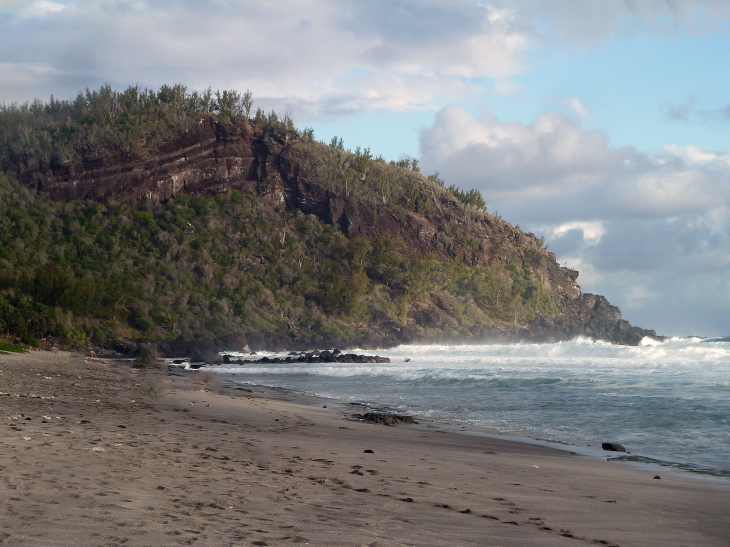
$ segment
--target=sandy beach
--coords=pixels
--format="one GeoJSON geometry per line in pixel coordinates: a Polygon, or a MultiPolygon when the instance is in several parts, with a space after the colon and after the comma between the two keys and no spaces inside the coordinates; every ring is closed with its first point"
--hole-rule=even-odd
{"type": "Polygon", "coordinates": [[[537,445],[439,431],[422,426],[389,427],[355,421],[332,409],[300,404],[255,391],[220,392],[220,384],[209,376],[169,377],[165,371],[134,369],[126,362],[91,359],[64,352],[0,355],[0,543],[11,545],[136,546],[183,545],[451,546],[458,545],[531,546],[574,545],[667,546],[730,546],[730,481],[701,479],[692,476],[638,468],[537,445]]]}

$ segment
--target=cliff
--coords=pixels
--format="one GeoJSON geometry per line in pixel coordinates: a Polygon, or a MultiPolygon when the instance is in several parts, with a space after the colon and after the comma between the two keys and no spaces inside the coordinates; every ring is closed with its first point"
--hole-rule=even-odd
{"type": "MultiPolygon", "coordinates": [[[[104,145],[70,160],[50,159],[46,161],[22,154],[4,155],[2,169],[46,201],[61,203],[96,203],[158,213],[182,196],[209,198],[239,192],[273,215],[310,215],[323,225],[330,226],[350,241],[389,242],[405,259],[437,264],[421,277],[437,276],[444,264],[460,265],[459,275],[481,275],[480,296],[459,294],[459,303],[452,302],[449,295],[429,293],[426,280],[389,279],[388,268],[372,259],[361,268],[372,288],[361,294],[375,294],[382,285],[392,299],[407,297],[399,319],[387,318],[374,307],[361,313],[350,332],[305,337],[292,325],[269,328],[267,335],[232,326],[236,343],[283,346],[337,343],[379,344],[429,340],[557,341],[581,335],[623,344],[636,344],[645,336],[655,336],[655,332],[631,326],[604,297],[583,293],[577,283],[578,272],[561,266],[534,235],[525,233],[498,217],[461,202],[438,182],[412,170],[373,159],[367,151],[348,152],[304,138],[297,132],[277,123],[253,123],[246,119],[220,120],[214,116],[203,116],[157,147],[139,143],[133,153],[104,145]],[[500,300],[494,279],[506,279],[508,294],[500,300]],[[455,318],[457,307],[473,319],[455,318]],[[479,312],[466,312],[472,303],[479,312]],[[419,281],[426,289],[416,291],[419,281]]],[[[279,256],[284,262],[300,260],[293,251],[279,256]]],[[[284,227],[281,246],[288,236],[284,227]]],[[[185,343],[185,335],[174,343],[185,343]]],[[[358,275],[354,268],[348,275],[358,275]]]]}

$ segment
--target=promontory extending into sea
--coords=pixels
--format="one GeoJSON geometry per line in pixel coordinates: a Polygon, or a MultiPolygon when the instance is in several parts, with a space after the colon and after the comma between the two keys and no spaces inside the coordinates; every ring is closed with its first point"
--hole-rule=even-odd
{"type": "Polygon", "coordinates": [[[633,346],[656,332],[631,326],[603,296],[583,293],[577,283],[578,271],[561,266],[540,237],[523,231],[490,211],[478,191],[449,186],[437,174],[422,174],[416,161],[388,162],[365,149],[345,150],[341,138],[326,144],[316,140],[311,130],[295,128],[290,117],[252,110],[252,95],[233,92],[193,94],[177,84],[154,91],[133,87],[118,92],[107,86],[78,95],[77,99],[2,106],[0,114],[0,332],[31,345],[59,343],[71,348],[112,348],[123,354],[183,354],[230,349],[312,349],[330,347],[381,347],[413,342],[557,341],[582,336],[633,346]]]}

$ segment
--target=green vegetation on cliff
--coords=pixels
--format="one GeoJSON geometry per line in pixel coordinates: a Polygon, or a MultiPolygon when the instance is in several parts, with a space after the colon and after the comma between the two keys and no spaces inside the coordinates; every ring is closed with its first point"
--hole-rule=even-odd
{"type": "MultiPolygon", "coordinates": [[[[119,202],[49,201],[19,181],[22,170],[34,165],[92,164],[100,158],[114,156],[119,162],[156,156],[174,139],[213,117],[216,124],[250,116],[251,94],[222,93],[188,94],[181,85],[154,92],[132,88],[120,94],[106,87],[68,102],[55,101],[3,108],[0,112],[0,147],[4,174],[0,174],[0,332],[30,340],[51,335],[75,344],[115,345],[125,342],[173,344],[198,338],[214,340],[238,333],[256,345],[316,346],[326,344],[384,345],[415,337],[443,338],[517,327],[539,316],[548,317],[559,314],[552,289],[537,277],[534,265],[546,252],[530,238],[512,254],[502,247],[503,259],[477,265],[413,250],[396,234],[349,234],[339,225],[267,197],[267,185],[277,185],[277,180],[260,180],[257,195],[230,189],[212,196],[182,194],[160,205],[141,208],[119,202]]],[[[480,193],[445,187],[438,175],[423,177],[413,163],[400,165],[370,156],[369,150],[344,151],[340,141],[330,146],[314,141],[311,132],[296,133],[289,118],[258,112],[248,123],[266,139],[278,132],[298,137],[281,155],[282,169],[297,170],[299,180],[308,181],[369,213],[374,225],[385,221],[382,215],[413,214],[418,218],[438,213],[447,219],[456,207],[460,215],[459,223],[445,222],[435,236],[437,248],[452,252],[476,252],[482,245],[476,223],[502,223],[488,213],[480,193]]]]}
{"type": "Polygon", "coordinates": [[[157,92],[133,85],[121,93],[106,85],[97,90],[79,93],[74,100],[58,100],[53,97],[46,103],[37,99],[30,103],[5,105],[0,105],[0,155],[5,169],[12,163],[39,163],[52,166],[93,161],[101,155],[111,151],[124,159],[152,154],[171,139],[196,125],[202,117],[216,115],[220,119],[248,116],[251,108],[251,94],[228,91],[187,92],[185,85],[163,86],[157,92]]]}
{"type": "Polygon", "coordinates": [[[0,330],[22,336],[55,334],[82,341],[81,328],[95,343],[108,345],[120,340],[153,341],[181,337],[219,338],[235,332],[304,344],[327,340],[378,343],[393,342],[412,310],[435,303],[433,333],[464,334],[479,326],[519,320],[557,311],[543,285],[531,279],[529,270],[499,264],[471,267],[455,261],[441,263],[431,258],[409,258],[400,252],[401,241],[384,236],[372,241],[362,237],[350,239],[312,215],[286,211],[270,201],[232,191],[209,199],[184,195],[157,211],[138,210],[128,206],[53,202],[42,200],[22,185],[5,177],[0,180],[0,290],[0,330]]]}

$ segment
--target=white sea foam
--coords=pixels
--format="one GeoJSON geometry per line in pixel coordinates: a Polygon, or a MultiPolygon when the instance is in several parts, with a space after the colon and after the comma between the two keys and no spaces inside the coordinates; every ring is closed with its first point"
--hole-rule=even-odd
{"type": "Polygon", "coordinates": [[[646,341],[635,347],[613,345],[581,338],[571,341],[552,344],[478,345],[406,345],[386,350],[354,352],[389,356],[391,363],[376,364],[314,363],[226,365],[213,369],[236,382],[280,387],[350,401],[358,401],[388,406],[422,416],[473,423],[496,428],[503,432],[595,446],[606,440],[617,441],[644,455],[722,468],[730,466],[730,341],[704,341],[698,338],[673,338],[664,342],[646,341]]]}

